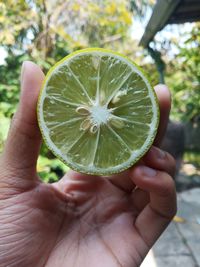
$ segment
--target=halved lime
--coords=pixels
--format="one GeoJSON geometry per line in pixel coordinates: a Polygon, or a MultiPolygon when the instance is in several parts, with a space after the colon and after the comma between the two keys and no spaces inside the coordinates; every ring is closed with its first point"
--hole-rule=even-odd
{"type": "Polygon", "coordinates": [[[127,58],[117,53],[103,49],[94,48],[77,51],[71,54],[59,62],[48,72],[42,88],[38,103],[38,118],[39,124],[43,137],[51,151],[71,168],[83,173],[103,175],[107,175],[120,172],[128,168],[140,159],[150,147],[155,137],[158,125],[159,115],[159,110],[156,95],[148,80],[139,67],[127,58]]]}

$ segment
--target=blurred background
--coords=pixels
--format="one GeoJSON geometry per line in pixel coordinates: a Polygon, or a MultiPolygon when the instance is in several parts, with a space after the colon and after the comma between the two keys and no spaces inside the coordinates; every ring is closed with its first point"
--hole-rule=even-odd
{"type": "MultiPolygon", "coordinates": [[[[200,187],[200,21],[200,0],[195,0],[79,0],[0,0],[0,152],[2,151],[12,116],[16,109],[20,92],[20,71],[23,60],[31,60],[39,64],[45,73],[56,62],[75,50],[90,47],[101,47],[114,50],[126,55],[139,64],[147,73],[153,86],[159,83],[166,83],[172,92],[172,109],[167,132],[162,146],[176,157],[177,167],[177,173],[175,179],[177,190],[184,193],[188,189],[200,187]]],[[[54,157],[43,144],[38,164],[38,171],[42,179],[46,182],[53,182],[60,178],[68,168],[54,157]]],[[[176,223],[189,223],[191,214],[174,218],[176,223]]],[[[199,266],[200,259],[196,260],[190,249],[186,254],[193,255],[194,265],[190,265],[185,261],[186,266],[199,266]]],[[[195,217],[195,225],[200,224],[200,217],[195,217]]],[[[160,266],[181,266],[174,264],[170,265],[166,263],[162,265],[160,260],[160,266]]],[[[153,267],[153,263],[147,265],[153,267]]]]}

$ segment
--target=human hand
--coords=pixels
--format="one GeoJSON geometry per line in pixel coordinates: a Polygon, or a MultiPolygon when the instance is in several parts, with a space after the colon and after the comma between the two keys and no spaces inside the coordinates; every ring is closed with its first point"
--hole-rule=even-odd
{"type": "MultiPolygon", "coordinates": [[[[135,267],[140,265],[149,250],[176,213],[176,199],[174,183],[171,177],[175,169],[174,159],[168,154],[153,146],[141,161],[134,167],[120,174],[107,178],[81,174],[70,171],[58,182],[50,185],[42,182],[36,173],[36,165],[41,142],[41,137],[36,118],[36,104],[40,87],[44,77],[39,67],[30,62],[26,62],[22,74],[22,88],[19,107],[13,119],[3,153],[0,159],[0,267],[85,267],[115,267],[119,266],[128,267],[135,267]]],[[[157,86],[156,90],[158,95],[161,113],[161,121],[155,145],[159,145],[166,127],[170,106],[170,96],[165,86],[157,86]]]]}

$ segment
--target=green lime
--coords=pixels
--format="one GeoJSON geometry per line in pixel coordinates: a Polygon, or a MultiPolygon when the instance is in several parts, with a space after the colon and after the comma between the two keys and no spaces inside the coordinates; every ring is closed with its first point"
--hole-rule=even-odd
{"type": "Polygon", "coordinates": [[[43,84],[38,103],[38,118],[39,124],[43,137],[51,151],[71,168],[80,172],[84,173],[100,175],[107,175],[120,172],[128,168],[140,159],[151,146],[155,137],[157,130],[159,118],[159,110],[156,95],[148,80],[139,67],[127,58],[117,53],[103,49],[94,48],[77,51],[71,54],[59,62],[49,71],[43,84]]]}

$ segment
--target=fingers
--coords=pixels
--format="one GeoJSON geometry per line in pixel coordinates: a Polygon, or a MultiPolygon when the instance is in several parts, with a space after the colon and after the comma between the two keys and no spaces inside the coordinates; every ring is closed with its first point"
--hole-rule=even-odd
{"type": "Polygon", "coordinates": [[[132,194],[132,201],[134,206],[134,209],[138,210],[137,211],[137,212],[141,212],[144,208],[149,202],[150,200],[148,192],[145,191],[137,187],[132,194]]]}
{"type": "MultiPolygon", "coordinates": [[[[132,172],[132,179],[139,188],[145,191],[150,193],[150,201],[152,201],[152,197],[154,198],[163,199],[175,193],[175,188],[173,179],[166,172],[160,171],[150,168],[146,166],[137,166],[132,172]]],[[[171,217],[171,214],[167,212],[169,211],[167,210],[173,210],[175,209],[171,206],[170,202],[165,204],[168,204],[167,207],[161,207],[159,201],[152,206],[157,212],[164,217],[171,217]]]]}
{"type": "Polygon", "coordinates": [[[13,169],[35,169],[40,146],[41,140],[40,132],[38,127],[36,115],[36,105],[40,88],[41,88],[42,82],[44,78],[44,74],[38,66],[32,62],[26,61],[23,65],[21,77],[21,93],[19,106],[17,111],[12,121],[5,147],[2,158],[4,163],[7,167],[11,167],[13,169]]]}
{"type": "Polygon", "coordinates": [[[150,201],[144,208],[138,216],[135,222],[135,226],[136,226],[140,234],[150,248],[156,240],[167,226],[175,214],[176,212],[176,199],[175,186],[173,180],[170,175],[163,171],[156,170],[145,166],[136,166],[132,171],[131,178],[134,184],[138,186],[140,189],[149,193],[150,201]]]}
{"type": "Polygon", "coordinates": [[[155,90],[158,98],[160,110],[160,121],[158,130],[156,138],[153,145],[160,146],[161,143],[167,127],[169,116],[171,105],[171,96],[169,90],[166,85],[158,84],[160,85],[155,86],[155,90]]]}
{"type": "MultiPolygon", "coordinates": [[[[165,172],[171,176],[173,177],[175,173],[175,161],[173,157],[168,153],[156,147],[152,146],[152,147],[145,156],[141,164],[147,166],[151,168],[165,172]]],[[[143,190],[139,188],[138,188],[133,192],[132,197],[133,203],[135,208],[139,211],[143,210],[143,209],[149,202],[150,201],[148,192],[143,190]]]]}
{"type": "Polygon", "coordinates": [[[79,173],[75,171],[71,170],[70,170],[62,179],[57,182],[52,184],[53,188],[54,187],[63,194],[67,195],[77,203],[75,204],[81,205],[85,203],[89,199],[95,197],[96,199],[96,193],[101,187],[101,190],[105,193],[107,189],[110,184],[107,180],[102,177],[91,175],[79,173]],[[103,186],[106,189],[102,189],[103,186]]]}
{"type": "Polygon", "coordinates": [[[168,153],[154,146],[152,146],[150,150],[148,152],[144,157],[143,159],[143,163],[148,166],[155,169],[167,172],[170,176],[174,177],[176,169],[176,164],[174,158],[168,153]]]}
{"type": "Polygon", "coordinates": [[[120,189],[127,192],[131,192],[134,188],[135,186],[132,182],[130,178],[130,169],[127,170],[121,173],[113,175],[109,177],[108,178],[110,182],[120,189]]]}

